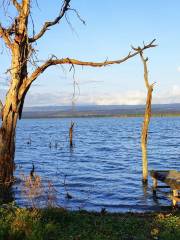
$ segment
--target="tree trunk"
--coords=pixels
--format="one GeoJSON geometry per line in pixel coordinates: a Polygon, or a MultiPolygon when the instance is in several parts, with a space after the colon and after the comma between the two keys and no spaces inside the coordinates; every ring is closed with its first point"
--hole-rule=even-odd
{"type": "Polygon", "coordinates": [[[24,94],[20,99],[18,95],[21,86],[27,77],[27,69],[28,49],[28,45],[27,34],[25,30],[23,30],[22,25],[25,26],[27,25],[27,20],[24,22],[22,21],[23,24],[19,25],[19,28],[15,36],[13,45],[12,46],[12,59],[10,72],[11,74],[11,85],[9,90],[6,96],[5,104],[2,109],[2,125],[0,129],[0,183],[10,185],[13,181],[13,173],[15,166],[14,162],[15,146],[15,138],[17,118],[21,116],[25,95],[24,94]]]}
{"type": "Polygon", "coordinates": [[[141,139],[142,157],[142,165],[143,177],[142,179],[143,183],[147,183],[148,179],[148,168],[147,151],[147,144],[148,130],[151,114],[151,105],[152,95],[153,87],[152,85],[148,87],[148,91],[147,95],[146,106],[145,112],[143,125],[142,128],[141,139]]]}
{"type": "Polygon", "coordinates": [[[15,168],[14,160],[15,144],[15,133],[17,118],[17,113],[15,113],[11,110],[6,116],[4,122],[3,120],[2,125],[0,129],[0,183],[3,184],[8,185],[8,186],[12,184],[13,180],[13,172],[15,168]]]}

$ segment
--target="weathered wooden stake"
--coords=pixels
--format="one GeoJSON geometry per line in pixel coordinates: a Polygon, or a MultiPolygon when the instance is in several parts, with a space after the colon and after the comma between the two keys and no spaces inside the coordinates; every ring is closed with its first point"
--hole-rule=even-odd
{"type": "Polygon", "coordinates": [[[74,123],[75,122],[71,121],[71,125],[69,131],[69,138],[70,146],[72,149],[73,145],[73,135],[74,123]]]}
{"type": "Polygon", "coordinates": [[[147,91],[146,105],[144,117],[144,121],[142,126],[141,139],[142,158],[142,182],[146,184],[148,181],[148,167],[147,150],[147,146],[148,130],[151,114],[151,107],[152,95],[154,83],[150,85],[148,81],[148,75],[147,64],[148,58],[145,59],[142,52],[140,52],[140,56],[144,66],[144,79],[146,87],[148,92],[147,91]]]}

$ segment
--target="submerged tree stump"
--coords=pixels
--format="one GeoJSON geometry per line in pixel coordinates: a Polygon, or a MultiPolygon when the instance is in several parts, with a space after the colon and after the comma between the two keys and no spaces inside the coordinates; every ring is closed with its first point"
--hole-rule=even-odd
{"type": "Polygon", "coordinates": [[[73,145],[73,133],[74,127],[74,123],[72,120],[71,123],[69,130],[69,140],[70,146],[72,149],[73,145]]]}
{"type": "Polygon", "coordinates": [[[142,181],[145,183],[147,183],[148,179],[148,166],[147,151],[147,147],[148,131],[149,125],[151,114],[151,104],[152,96],[153,86],[149,86],[148,89],[146,104],[146,107],[144,116],[144,120],[142,128],[141,139],[142,159],[142,173],[143,171],[142,181]]]}

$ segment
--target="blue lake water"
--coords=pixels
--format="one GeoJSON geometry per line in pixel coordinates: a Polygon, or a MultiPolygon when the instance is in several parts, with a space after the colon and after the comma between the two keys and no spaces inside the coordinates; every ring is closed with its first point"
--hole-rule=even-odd
{"type": "MultiPolygon", "coordinates": [[[[52,182],[56,192],[56,201],[58,205],[71,209],[77,209],[82,208],[88,210],[93,210],[100,211],[103,207],[112,212],[160,210],[163,206],[168,206],[172,203],[162,194],[158,194],[159,198],[154,201],[151,189],[152,182],[149,177],[149,185],[146,189],[142,187],[141,178],[141,173],[142,163],[141,159],[140,136],[141,132],[142,118],[78,118],[74,120],[75,124],[74,135],[74,149],[70,151],[68,139],[68,131],[71,119],[33,119],[21,120],[18,124],[16,140],[16,175],[19,179],[22,174],[28,175],[32,168],[32,162],[35,167],[35,173],[40,175],[45,187],[50,180],[52,182]],[[66,191],[72,196],[72,199],[66,199],[66,191]],[[66,179],[65,183],[66,187],[64,185],[64,179],[66,179]],[[28,143],[31,138],[31,144],[28,143]]],[[[173,169],[180,170],[180,117],[175,117],[169,118],[152,118],[149,131],[148,151],[149,169],[173,169]]],[[[19,205],[24,206],[28,204],[28,202],[23,194],[21,186],[17,183],[13,189],[16,201],[19,205]]],[[[42,205],[45,198],[42,193],[41,199],[42,205]]]]}

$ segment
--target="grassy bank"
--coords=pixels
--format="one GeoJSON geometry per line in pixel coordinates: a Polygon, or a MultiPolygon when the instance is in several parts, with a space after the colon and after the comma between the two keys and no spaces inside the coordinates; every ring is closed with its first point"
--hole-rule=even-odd
{"type": "Polygon", "coordinates": [[[131,214],[133,213],[121,214],[99,213],[90,213],[83,211],[75,212],[71,212],[58,208],[52,208],[41,210],[36,209],[32,210],[24,209],[13,206],[9,206],[7,207],[0,207],[0,239],[6,240],[27,239],[36,240],[45,239],[49,240],[53,239],[70,240],[107,240],[105,239],[113,240],[118,239],[131,240],[135,239],[139,240],[144,239],[144,240],[153,239],[176,240],[180,239],[180,212],[169,213],[131,214]]]}

